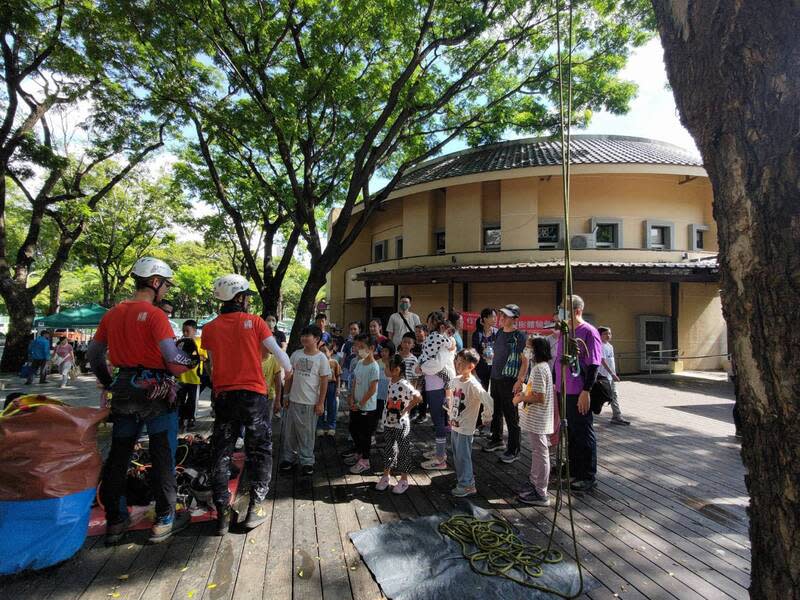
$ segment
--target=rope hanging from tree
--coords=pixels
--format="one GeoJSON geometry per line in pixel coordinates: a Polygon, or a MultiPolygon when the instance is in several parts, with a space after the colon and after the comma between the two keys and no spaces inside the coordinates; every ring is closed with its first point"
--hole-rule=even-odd
{"type": "MultiPolygon", "coordinates": [[[[562,598],[571,599],[581,595],[584,587],[583,572],[578,550],[571,495],[568,446],[568,424],[566,418],[566,394],[562,393],[559,399],[561,421],[556,463],[559,475],[553,517],[546,548],[525,543],[517,537],[508,523],[498,519],[482,521],[473,517],[455,516],[439,525],[439,531],[459,542],[473,570],[482,575],[503,576],[525,586],[556,595],[562,598]],[[578,571],[579,589],[573,594],[559,591],[535,582],[543,573],[542,565],[561,562],[563,555],[552,547],[559,513],[563,503],[565,490],[573,551],[578,571]],[[477,550],[470,553],[470,546],[475,546],[477,550]]],[[[578,368],[578,343],[583,341],[575,338],[575,317],[572,305],[573,285],[569,228],[571,140],[570,130],[573,97],[572,80],[573,8],[571,0],[567,4],[566,76],[564,72],[564,53],[561,36],[562,6],[556,1],[556,27],[562,186],[564,225],[564,278],[562,307],[569,311],[569,318],[557,323],[563,339],[563,350],[558,365],[561,370],[561,381],[565,383],[568,368],[575,372],[578,368]]]]}
{"type": "MultiPolygon", "coordinates": [[[[573,8],[572,1],[568,0],[567,9],[568,16],[566,48],[566,76],[564,72],[564,51],[561,38],[561,4],[556,0],[556,27],[559,95],[559,123],[560,127],[562,190],[564,227],[564,273],[562,307],[568,311],[569,319],[562,320],[558,326],[562,340],[562,354],[558,363],[562,385],[562,391],[566,391],[567,369],[577,371],[578,363],[578,347],[575,335],[575,317],[572,304],[573,282],[571,259],[570,225],[571,126],[573,93],[572,77],[573,21],[573,8]],[[567,81],[566,99],[565,103],[565,77],[567,81]]],[[[560,432],[557,450],[558,481],[553,519],[547,546],[547,553],[551,551],[559,513],[562,505],[565,489],[573,551],[578,571],[579,588],[571,598],[581,595],[584,586],[583,571],[578,550],[570,485],[568,438],[569,434],[566,416],[566,394],[562,392],[559,396],[560,422],[560,432]]]]}

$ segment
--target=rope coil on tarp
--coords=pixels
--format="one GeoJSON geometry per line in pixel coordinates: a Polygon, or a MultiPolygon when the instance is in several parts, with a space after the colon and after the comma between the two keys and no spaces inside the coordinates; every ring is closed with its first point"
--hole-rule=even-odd
{"type": "Polygon", "coordinates": [[[535,581],[544,574],[542,564],[556,564],[562,562],[563,556],[559,551],[528,543],[518,537],[509,523],[500,519],[483,520],[470,516],[456,515],[438,525],[439,532],[450,537],[461,544],[463,554],[477,574],[489,576],[500,576],[527,587],[564,598],[570,598],[561,592],[535,581]]]}

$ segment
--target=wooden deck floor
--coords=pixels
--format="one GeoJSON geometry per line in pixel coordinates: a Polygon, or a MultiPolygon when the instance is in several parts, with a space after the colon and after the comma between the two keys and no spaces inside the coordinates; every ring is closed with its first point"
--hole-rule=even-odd
{"type": "MultiPolygon", "coordinates": [[[[597,586],[583,598],[746,598],[749,581],[749,549],[743,469],[730,418],[731,390],[726,383],[677,378],[625,382],[621,388],[623,408],[634,424],[630,427],[609,426],[607,413],[597,419],[599,486],[594,492],[574,499],[580,559],[597,586]]],[[[74,559],[41,573],[0,581],[0,597],[6,599],[202,599],[377,599],[383,594],[348,538],[348,532],[396,520],[448,510],[455,505],[448,492],[454,484],[454,473],[414,471],[412,488],[403,497],[373,490],[378,476],[352,476],[339,458],[347,443],[343,429],[336,438],[317,439],[317,467],[313,478],[275,475],[271,521],[247,534],[232,533],[223,538],[211,536],[211,524],[193,525],[164,545],[147,546],[143,534],[131,534],[126,544],[105,549],[100,538],[92,538],[74,559]]],[[[543,540],[554,509],[525,507],[514,502],[514,489],[524,480],[529,463],[528,452],[516,464],[500,466],[495,456],[476,450],[474,456],[479,495],[473,502],[502,514],[533,540],[543,540]]],[[[433,436],[429,425],[416,427],[415,453],[421,454],[433,436]]],[[[561,518],[556,540],[569,555],[568,522],[561,518]]],[[[373,454],[373,465],[380,467],[379,454],[373,454]]]]}

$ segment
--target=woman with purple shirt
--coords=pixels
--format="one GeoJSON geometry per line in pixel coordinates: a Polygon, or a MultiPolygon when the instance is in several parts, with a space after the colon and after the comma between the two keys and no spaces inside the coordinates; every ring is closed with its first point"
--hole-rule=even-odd
{"type": "MultiPolygon", "coordinates": [[[[566,377],[566,415],[568,424],[570,473],[575,479],[570,488],[576,491],[587,491],[596,486],[596,438],[593,426],[593,417],[590,407],[590,398],[589,393],[597,378],[597,373],[602,357],[602,344],[599,333],[595,327],[583,320],[584,302],[582,298],[576,295],[571,295],[571,302],[575,325],[574,337],[577,341],[579,370],[577,376],[573,374],[568,365],[566,377]]],[[[563,335],[558,342],[555,366],[555,389],[560,395],[562,388],[562,369],[558,359],[563,351],[563,335]]],[[[568,312],[565,318],[569,319],[568,312]]]]}

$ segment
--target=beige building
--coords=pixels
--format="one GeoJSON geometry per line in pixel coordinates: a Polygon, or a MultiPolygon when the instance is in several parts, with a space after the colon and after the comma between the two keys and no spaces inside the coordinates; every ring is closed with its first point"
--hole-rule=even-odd
{"type": "MultiPolygon", "coordinates": [[[[413,310],[423,317],[441,305],[474,312],[512,302],[520,305],[523,315],[551,314],[562,296],[564,231],[559,143],[544,139],[527,139],[500,143],[443,156],[425,163],[406,175],[329,275],[327,295],[333,322],[342,323],[378,315],[386,323],[401,293],[413,296],[413,310]]],[[[617,136],[574,136],[573,141],[569,233],[571,241],[575,291],[585,299],[588,321],[612,327],[619,371],[623,373],[670,368],[715,369],[726,366],[727,339],[718,290],[717,235],[712,213],[712,188],[700,161],[677,146],[646,139],[617,136]]]]}

